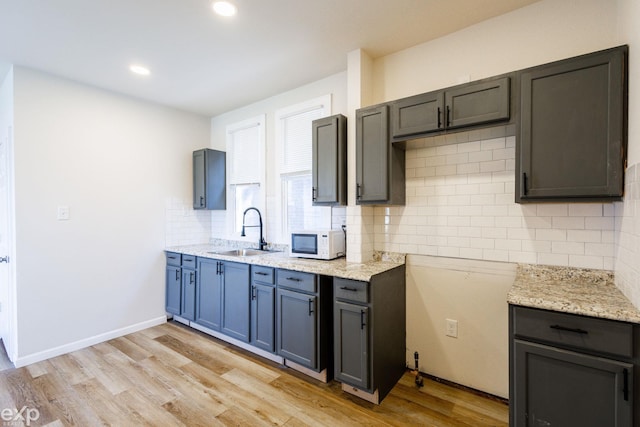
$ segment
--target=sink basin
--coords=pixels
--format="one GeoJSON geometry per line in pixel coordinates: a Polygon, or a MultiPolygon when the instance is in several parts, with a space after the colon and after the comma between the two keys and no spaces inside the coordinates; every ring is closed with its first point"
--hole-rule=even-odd
{"type": "Polygon", "coordinates": [[[244,249],[238,249],[218,251],[210,252],[212,254],[222,255],[229,256],[254,256],[272,253],[275,251],[252,249],[246,248],[244,249]]]}

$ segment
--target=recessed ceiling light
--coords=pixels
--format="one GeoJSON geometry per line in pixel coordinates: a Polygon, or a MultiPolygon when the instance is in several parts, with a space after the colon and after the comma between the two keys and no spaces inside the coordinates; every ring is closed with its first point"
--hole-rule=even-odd
{"type": "Polygon", "coordinates": [[[233,16],[237,13],[237,9],[235,5],[230,2],[226,1],[214,1],[212,5],[214,12],[222,16],[228,17],[233,16]]]}
{"type": "Polygon", "coordinates": [[[141,65],[134,64],[129,67],[130,71],[136,74],[144,76],[148,76],[150,74],[150,70],[147,68],[141,65]]]}

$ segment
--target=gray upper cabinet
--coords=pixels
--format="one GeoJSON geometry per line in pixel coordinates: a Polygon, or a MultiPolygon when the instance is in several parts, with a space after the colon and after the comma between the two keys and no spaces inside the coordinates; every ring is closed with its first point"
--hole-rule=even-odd
{"type": "Polygon", "coordinates": [[[623,46],[524,70],[521,75],[521,119],[519,128],[516,161],[516,201],[619,200],[623,193],[623,176],[626,156],[627,90],[626,59],[628,48],[623,46]]]}
{"type": "Polygon", "coordinates": [[[426,93],[398,100],[391,103],[392,138],[397,141],[411,137],[417,137],[427,133],[506,120],[510,119],[510,89],[511,79],[507,77],[499,77],[466,84],[443,90],[426,93]]]}
{"type": "Polygon", "coordinates": [[[405,152],[391,144],[389,132],[389,108],[387,104],[356,110],[356,204],[403,205],[405,201],[405,152]]]}
{"type": "Polygon", "coordinates": [[[221,151],[209,149],[202,149],[193,152],[193,209],[226,210],[226,153],[221,151]]]}
{"type": "Polygon", "coordinates": [[[312,147],[312,164],[313,176],[312,201],[314,205],[347,205],[347,178],[346,174],[347,162],[346,142],[347,138],[346,117],[342,115],[335,115],[313,121],[312,128],[313,132],[312,147]]]}

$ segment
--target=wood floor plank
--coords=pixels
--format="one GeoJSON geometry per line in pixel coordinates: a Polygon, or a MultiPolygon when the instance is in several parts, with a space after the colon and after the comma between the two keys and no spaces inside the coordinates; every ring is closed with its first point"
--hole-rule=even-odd
{"type": "Polygon", "coordinates": [[[283,366],[181,325],[165,324],[19,369],[0,371],[0,408],[35,408],[42,413],[37,425],[66,426],[131,425],[166,426],[308,426],[370,426],[501,427],[508,425],[508,406],[502,402],[425,378],[425,386],[419,389],[415,386],[413,377],[408,371],[379,406],[344,392],[336,380],[325,384],[283,366]]]}

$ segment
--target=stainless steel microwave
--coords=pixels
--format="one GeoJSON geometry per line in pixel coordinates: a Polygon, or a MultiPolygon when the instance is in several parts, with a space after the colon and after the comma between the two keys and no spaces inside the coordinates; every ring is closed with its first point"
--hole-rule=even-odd
{"type": "Polygon", "coordinates": [[[304,230],[306,231],[295,232],[291,233],[291,239],[290,256],[295,257],[328,260],[337,258],[345,255],[345,233],[341,230],[304,230]]]}

